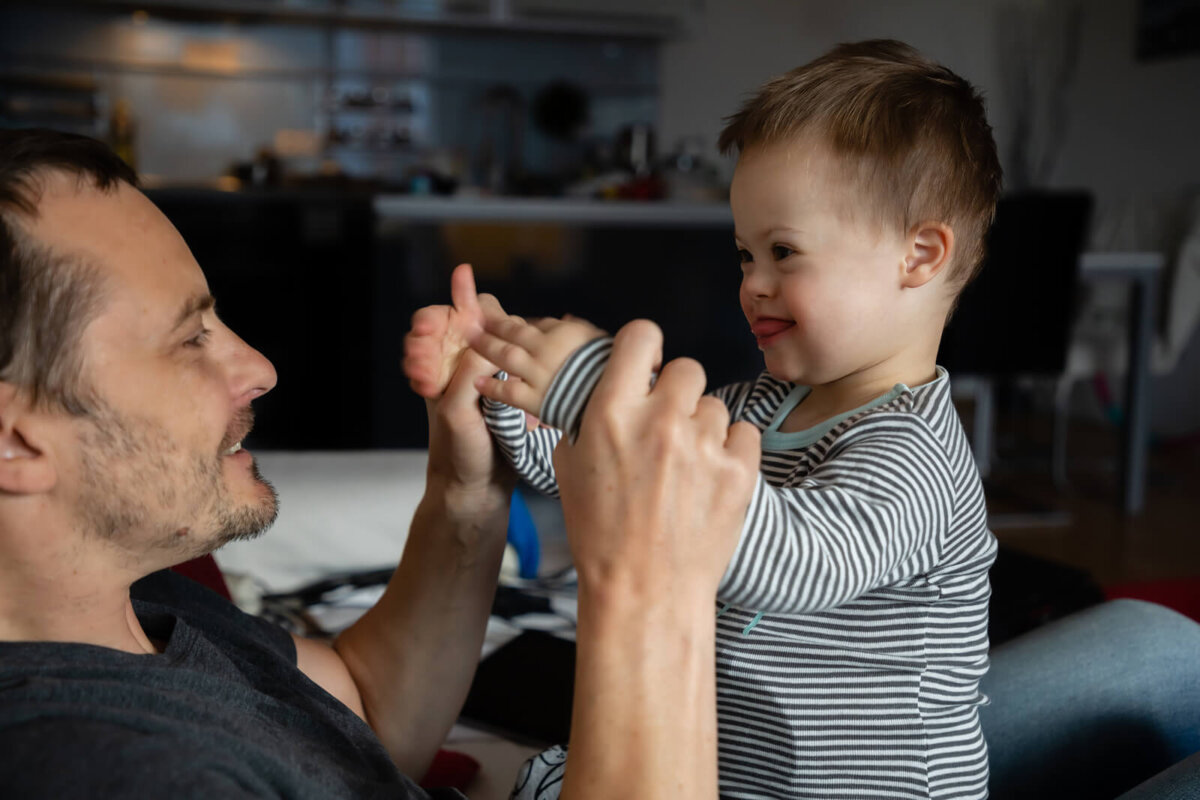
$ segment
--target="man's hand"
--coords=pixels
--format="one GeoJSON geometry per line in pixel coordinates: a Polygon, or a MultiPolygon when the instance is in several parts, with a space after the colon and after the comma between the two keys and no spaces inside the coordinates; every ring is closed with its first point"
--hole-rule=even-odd
{"type": "Polygon", "coordinates": [[[451,494],[449,513],[460,516],[491,509],[475,506],[487,498],[487,505],[499,498],[506,503],[516,480],[514,472],[497,455],[492,437],[487,430],[479,403],[480,395],[475,386],[479,378],[493,374],[498,368],[476,353],[468,349],[463,353],[455,371],[439,398],[426,400],[430,437],[428,476],[430,483],[438,483],[451,494]]]}
{"type": "Polygon", "coordinates": [[[582,319],[568,316],[562,319],[546,318],[531,323],[517,316],[488,315],[480,332],[473,334],[470,341],[471,348],[511,375],[508,381],[489,377],[478,379],[476,386],[484,396],[523,410],[535,417],[539,415],[547,392],[555,375],[573,352],[595,338],[606,335],[604,331],[582,319]]]}
{"type": "Polygon", "coordinates": [[[346,668],[341,671],[331,654],[300,648],[301,668],[366,717],[401,770],[416,777],[424,773],[462,706],[477,663],[505,544],[505,532],[515,475],[497,456],[482,416],[474,380],[497,368],[469,349],[463,353],[437,399],[428,399],[430,446],[425,493],[413,517],[402,560],[380,601],[334,641],[334,651],[346,668]]]}
{"type": "Polygon", "coordinates": [[[582,587],[609,584],[619,578],[625,590],[659,596],[663,584],[692,587],[702,601],[710,601],[733,552],[756,480],[760,456],[759,433],[750,423],[740,422],[730,427],[728,411],[719,399],[703,396],[706,374],[697,362],[683,358],[668,363],[651,389],[651,376],[661,361],[662,332],[652,323],[635,320],[618,333],[611,358],[587,408],[576,445],[559,445],[555,458],[567,530],[582,587]]]}
{"type": "Polygon", "coordinates": [[[414,313],[411,328],[405,339],[404,371],[414,391],[421,396],[430,399],[440,397],[445,390],[472,338],[482,333],[485,320],[488,316],[503,317],[504,313],[497,300],[491,295],[478,296],[472,270],[470,264],[460,264],[453,272],[451,278],[452,305],[434,305],[421,308],[414,313]]]}
{"type": "Polygon", "coordinates": [[[571,734],[571,752],[563,785],[562,800],[625,797],[645,799],[717,798],[717,759],[714,601],[716,589],[733,552],[756,481],[760,455],[758,430],[744,421],[728,427],[728,411],[718,399],[703,396],[705,373],[693,360],[677,360],[666,365],[652,389],[649,381],[661,358],[662,334],[654,324],[641,321],[627,324],[616,336],[612,356],[585,412],[576,444],[560,443],[554,454],[569,542],[579,578],[576,679],[571,734]]]}

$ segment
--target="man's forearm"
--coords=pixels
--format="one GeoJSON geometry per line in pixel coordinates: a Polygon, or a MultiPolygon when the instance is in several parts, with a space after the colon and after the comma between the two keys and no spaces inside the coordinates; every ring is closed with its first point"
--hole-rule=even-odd
{"type": "Polygon", "coordinates": [[[402,560],[379,603],[334,642],[361,694],[366,717],[402,771],[419,779],[457,716],[477,665],[505,542],[510,492],[498,485],[487,486],[469,498],[460,497],[452,486],[431,473],[424,498],[415,514],[402,560]],[[456,513],[455,509],[473,509],[469,514],[456,513]]]}
{"type": "Polygon", "coordinates": [[[563,800],[596,800],[613,797],[662,798],[717,798],[715,678],[715,626],[711,597],[678,598],[671,604],[646,604],[634,593],[619,591],[590,592],[580,587],[576,680],[571,735],[571,750],[562,796],[563,800]]]}

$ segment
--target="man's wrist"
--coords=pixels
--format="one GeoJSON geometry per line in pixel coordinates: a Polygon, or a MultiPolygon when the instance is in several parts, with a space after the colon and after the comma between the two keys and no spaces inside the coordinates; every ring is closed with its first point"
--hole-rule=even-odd
{"type": "Polygon", "coordinates": [[[494,540],[502,541],[506,531],[513,487],[509,481],[494,481],[466,484],[431,472],[427,476],[425,492],[416,513],[418,518],[443,521],[441,538],[448,536],[457,543],[463,553],[473,555],[481,544],[494,540]]]}
{"type": "Polygon", "coordinates": [[[579,573],[578,591],[580,624],[589,626],[600,636],[607,636],[611,632],[618,636],[632,628],[689,632],[715,631],[715,590],[705,582],[665,589],[662,585],[650,586],[646,579],[622,575],[586,576],[584,570],[579,573]]]}

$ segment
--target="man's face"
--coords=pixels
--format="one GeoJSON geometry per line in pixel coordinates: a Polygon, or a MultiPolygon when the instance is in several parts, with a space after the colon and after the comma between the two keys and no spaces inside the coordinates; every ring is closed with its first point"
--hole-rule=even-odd
{"type": "Polygon", "coordinates": [[[807,385],[828,384],[883,360],[903,342],[895,327],[894,313],[905,249],[901,236],[857,220],[868,217],[854,190],[844,179],[835,156],[814,136],[752,148],[741,156],[731,185],[731,204],[743,274],[739,300],[773,377],[807,385]]]}
{"type": "Polygon", "coordinates": [[[27,228],[30,235],[57,254],[76,256],[100,270],[104,285],[100,311],[85,330],[80,343],[84,384],[96,401],[87,416],[62,418],[59,490],[83,530],[118,548],[130,565],[165,566],[212,550],[227,541],[261,532],[273,521],[277,509],[274,491],[259,475],[251,455],[238,447],[252,425],[250,402],[276,385],[273,365],[219,322],[204,276],[178,232],[145,196],[126,184],[107,194],[63,174],[48,175],[36,218],[27,228]]]}

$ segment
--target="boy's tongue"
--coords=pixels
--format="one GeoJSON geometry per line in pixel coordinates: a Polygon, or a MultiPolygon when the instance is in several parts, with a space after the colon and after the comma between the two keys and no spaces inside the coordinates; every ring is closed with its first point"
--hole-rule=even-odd
{"type": "Polygon", "coordinates": [[[766,338],[774,335],[792,326],[794,324],[791,320],[777,319],[761,319],[752,324],[752,333],[759,338],[766,338]]]}

